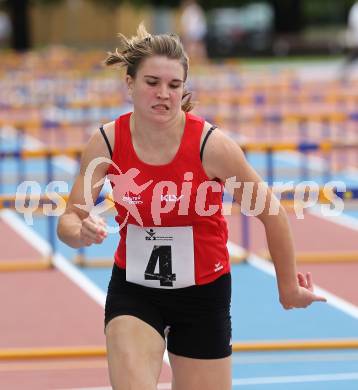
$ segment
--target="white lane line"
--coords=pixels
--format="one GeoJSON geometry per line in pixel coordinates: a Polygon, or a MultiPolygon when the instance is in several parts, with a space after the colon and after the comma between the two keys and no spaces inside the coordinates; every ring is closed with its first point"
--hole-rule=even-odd
{"type": "MultiPolygon", "coordinates": [[[[53,261],[56,268],[58,269],[86,293],[96,302],[102,307],[104,308],[106,295],[100,288],[73,265],[70,260],[66,258],[58,252],[56,252],[53,257],[53,261]]],[[[20,236],[37,250],[41,255],[48,256],[51,252],[51,248],[48,242],[44,239],[24,222],[16,213],[10,210],[2,210],[0,213],[0,217],[14,229],[20,236]]],[[[163,359],[169,366],[169,357],[166,350],[163,359]]]]}
{"type": "MultiPolygon", "coordinates": [[[[54,265],[65,274],[84,291],[103,307],[105,302],[105,294],[101,289],[82,273],[66,259],[60,254],[56,253],[54,257],[54,265]]],[[[50,245],[32,229],[26,225],[24,221],[11,210],[3,210],[0,214],[2,218],[30,244],[38,251],[45,256],[50,253],[50,245]]],[[[315,285],[315,291],[319,294],[324,295],[328,300],[328,304],[337,309],[358,320],[358,307],[331,293],[315,285]]],[[[276,275],[272,264],[255,255],[249,255],[248,263],[254,267],[272,276],[276,275]]],[[[243,248],[234,243],[229,241],[228,248],[230,255],[240,255],[244,252],[243,248]]],[[[169,365],[169,359],[166,352],[164,359],[169,365]]]]}
{"type": "MultiPolygon", "coordinates": [[[[256,385],[280,384],[299,383],[327,382],[346,381],[354,381],[358,380],[358,372],[349,372],[347,373],[337,373],[329,374],[309,375],[285,376],[260,377],[233,379],[232,383],[233,387],[256,385]]],[[[110,390],[110,387],[88,387],[86,388],[72,388],[66,390],[110,390]]],[[[171,390],[171,383],[159,383],[157,389],[160,390],[171,390]]]]}
{"type": "Polygon", "coordinates": [[[239,386],[260,385],[290,383],[330,382],[341,381],[351,381],[358,380],[358,372],[350,372],[348,373],[339,373],[329,374],[309,375],[285,376],[262,377],[250,378],[237,379],[233,379],[232,383],[234,387],[239,386]]]}
{"type": "Polygon", "coordinates": [[[85,292],[95,301],[102,307],[104,308],[105,304],[106,296],[104,292],[95,284],[74,266],[70,261],[60,254],[56,253],[53,258],[53,262],[56,268],[58,269],[85,292]]]}
{"type": "MultiPolygon", "coordinates": [[[[56,253],[53,258],[54,265],[58,269],[77,285],[100,305],[104,308],[105,300],[105,295],[103,291],[73,265],[70,261],[60,254],[56,253]]],[[[4,210],[0,212],[1,218],[7,223],[26,241],[30,244],[43,256],[48,256],[51,252],[51,248],[48,242],[39,235],[31,228],[14,212],[10,210],[4,210]]]]}
{"type": "Polygon", "coordinates": [[[309,213],[317,217],[329,222],[354,230],[358,231],[358,219],[342,213],[341,215],[332,217],[326,216],[323,215],[319,206],[316,206],[309,209],[308,212],[309,213]]]}
{"type": "MultiPolygon", "coordinates": [[[[347,314],[356,319],[358,319],[358,307],[351,303],[318,286],[315,284],[315,292],[326,297],[328,301],[327,303],[333,307],[347,314]]],[[[275,277],[275,272],[273,264],[263,259],[256,255],[251,254],[247,260],[248,263],[257,269],[270,275],[275,277]]],[[[230,255],[239,255],[243,253],[243,248],[232,242],[230,242],[230,245],[228,245],[230,255]]]]}
{"type": "Polygon", "coordinates": [[[20,235],[22,239],[35,248],[42,256],[46,257],[51,254],[51,248],[48,242],[45,240],[32,229],[13,211],[9,209],[4,209],[0,211],[0,215],[1,219],[5,222],[15,231],[20,235]]]}
{"type": "MultiPolygon", "coordinates": [[[[74,267],[71,262],[60,254],[56,253],[54,257],[54,265],[65,274],[84,291],[103,307],[105,302],[105,293],[100,289],[88,278],[74,267]]],[[[13,220],[12,227],[25,239],[37,249],[40,253],[47,254],[51,251],[49,243],[31,229],[13,212],[9,210],[4,210],[1,215],[5,212],[13,215],[5,217],[9,225],[13,220]],[[19,232],[23,229],[23,233],[19,232]]],[[[316,286],[315,288],[317,293],[325,295],[329,301],[328,303],[334,307],[358,319],[358,308],[346,301],[316,286]]],[[[249,263],[255,267],[274,276],[275,275],[273,266],[266,261],[255,256],[250,256],[249,263]],[[270,271],[267,266],[272,266],[270,271]]],[[[65,156],[60,156],[55,159],[55,164],[64,168],[70,173],[74,174],[78,167],[77,162],[65,156]]],[[[27,135],[26,142],[26,146],[30,148],[37,148],[43,146],[43,143],[27,135]]],[[[239,254],[243,254],[244,249],[229,241],[228,246],[230,254],[234,253],[239,254]]],[[[164,356],[164,361],[169,365],[169,358],[166,350],[164,356]]],[[[318,161],[314,161],[318,166],[318,161]]]]}
{"type": "Polygon", "coordinates": [[[358,361],[358,354],[356,353],[349,354],[345,353],[308,353],[306,351],[299,354],[287,354],[274,352],[269,354],[263,353],[253,355],[233,354],[232,360],[233,364],[249,364],[286,363],[313,362],[317,363],[322,362],[349,362],[358,361]]]}

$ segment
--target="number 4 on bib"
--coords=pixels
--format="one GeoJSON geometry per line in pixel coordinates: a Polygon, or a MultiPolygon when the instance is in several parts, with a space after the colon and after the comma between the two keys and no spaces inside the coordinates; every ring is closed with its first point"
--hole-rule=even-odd
{"type": "Polygon", "coordinates": [[[149,226],[144,228],[136,225],[128,224],[127,228],[126,247],[126,281],[152,288],[172,289],[189,287],[195,285],[194,255],[193,234],[193,226],[165,227],[149,226]]]}
{"type": "Polygon", "coordinates": [[[176,279],[176,274],[172,274],[172,255],[171,246],[167,245],[159,246],[155,245],[151,253],[144,275],[145,280],[159,280],[161,286],[173,287],[173,283],[176,279]],[[155,269],[159,259],[159,273],[155,273],[155,269]]]}

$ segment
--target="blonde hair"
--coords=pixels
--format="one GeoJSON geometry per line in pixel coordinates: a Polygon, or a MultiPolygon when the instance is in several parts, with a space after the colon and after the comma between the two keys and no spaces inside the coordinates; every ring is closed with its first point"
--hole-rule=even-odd
{"type": "MultiPolygon", "coordinates": [[[[152,35],[147,32],[142,22],[137,29],[137,35],[129,39],[120,33],[118,34],[120,41],[120,46],[113,52],[109,52],[104,64],[110,66],[116,64],[125,67],[128,75],[135,79],[139,67],[143,60],[150,57],[158,55],[173,59],[179,60],[183,67],[184,71],[184,82],[186,81],[188,73],[189,65],[188,57],[178,36],[174,34],[168,34],[152,35]]],[[[188,112],[193,109],[194,104],[191,100],[192,94],[184,89],[182,100],[182,110],[188,112]]]]}

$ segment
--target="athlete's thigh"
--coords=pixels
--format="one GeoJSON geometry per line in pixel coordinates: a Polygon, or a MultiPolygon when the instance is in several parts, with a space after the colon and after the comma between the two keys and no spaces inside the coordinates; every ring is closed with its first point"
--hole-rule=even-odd
{"type": "Polygon", "coordinates": [[[106,340],[109,371],[111,382],[114,389],[128,389],[133,387],[147,389],[155,389],[158,381],[161,370],[165,343],[164,338],[151,325],[136,317],[129,315],[121,315],[114,318],[107,324],[106,331],[106,340]]]}
{"type": "Polygon", "coordinates": [[[231,390],[232,385],[231,356],[218,359],[196,359],[175,355],[173,353],[169,353],[169,357],[173,375],[172,382],[172,390],[231,390]]]}

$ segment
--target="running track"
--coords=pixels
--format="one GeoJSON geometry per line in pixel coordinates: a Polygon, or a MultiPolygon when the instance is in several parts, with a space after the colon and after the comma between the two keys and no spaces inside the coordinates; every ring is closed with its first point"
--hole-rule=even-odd
{"type": "MultiPolygon", "coordinates": [[[[110,269],[85,269],[80,272],[69,264],[62,256],[56,256],[57,269],[33,272],[0,273],[0,286],[2,314],[0,318],[0,348],[22,348],[98,346],[104,346],[103,323],[104,294],[108,281],[110,269]]],[[[233,268],[234,281],[233,300],[233,328],[234,340],[309,338],[336,338],[340,337],[357,338],[358,296],[356,286],[357,264],[312,265],[298,267],[303,270],[309,269],[313,272],[315,281],[320,287],[329,292],[330,305],[316,305],[305,311],[284,312],[278,305],[274,279],[270,276],[270,270],[259,269],[260,263],[250,262],[233,268]]],[[[329,353],[254,355],[256,354],[234,355],[234,385],[261,389],[264,384],[266,389],[353,389],[357,388],[357,354],[353,351],[342,354],[333,351],[329,353]]],[[[0,361],[0,388],[13,389],[60,389],[109,386],[105,358],[89,358],[83,359],[0,361]]],[[[328,221],[314,213],[306,213],[304,221],[290,215],[296,246],[298,251],[357,251],[357,224],[337,224],[337,219],[328,221]]],[[[46,255],[49,249],[46,241],[46,225],[43,219],[36,220],[33,230],[26,226],[10,212],[3,212],[0,221],[0,243],[4,249],[0,257],[0,261],[19,260],[33,261],[46,255]]],[[[263,229],[257,221],[250,218],[251,249],[259,255],[265,248],[263,229]]],[[[227,216],[230,228],[230,241],[240,245],[240,218],[227,216]]],[[[115,237],[111,237],[106,244],[88,255],[111,257],[115,237]]],[[[160,388],[169,388],[170,370],[164,363],[160,388]]],[[[70,258],[74,252],[58,244],[59,252],[70,258]]]]}
{"type": "MultiPolygon", "coordinates": [[[[9,273],[1,273],[0,293],[4,315],[0,317],[0,326],[2,333],[0,348],[33,348],[67,346],[104,346],[103,325],[103,302],[96,293],[91,292],[92,298],[68,277],[68,271],[61,271],[61,262],[57,262],[60,269],[9,273]]],[[[105,358],[88,358],[84,359],[14,361],[1,361],[0,366],[0,387],[8,389],[23,389],[24,383],[28,389],[56,389],[109,386],[105,358]]],[[[334,238],[341,240],[345,249],[358,250],[358,245],[354,245],[355,231],[323,220],[316,216],[307,214],[304,220],[291,219],[298,250],[317,250],[323,247],[327,249],[337,250],[336,246],[330,245],[334,238]],[[326,238],[312,237],[312,231],[323,231],[326,238]]],[[[16,224],[7,211],[0,222],[0,241],[7,250],[4,259],[9,260],[11,255],[14,259],[26,259],[30,261],[43,256],[48,249],[44,243],[34,235],[20,223],[16,224]]],[[[358,297],[356,289],[351,289],[355,284],[355,276],[358,270],[356,264],[340,265],[317,265],[308,267],[314,274],[317,284],[358,307],[358,297]]],[[[259,252],[264,248],[262,227],[254,220],[250,221],[251,237],[255,237],[251,248],[259,252]]],[[[236,217],[228,217],[230,228],[230,240],[238,243],[240,225],[236,217]]],[[[168,366],[164,364],[161,379],[161,383],[168,383],[171,374],[168,366]]]]}

